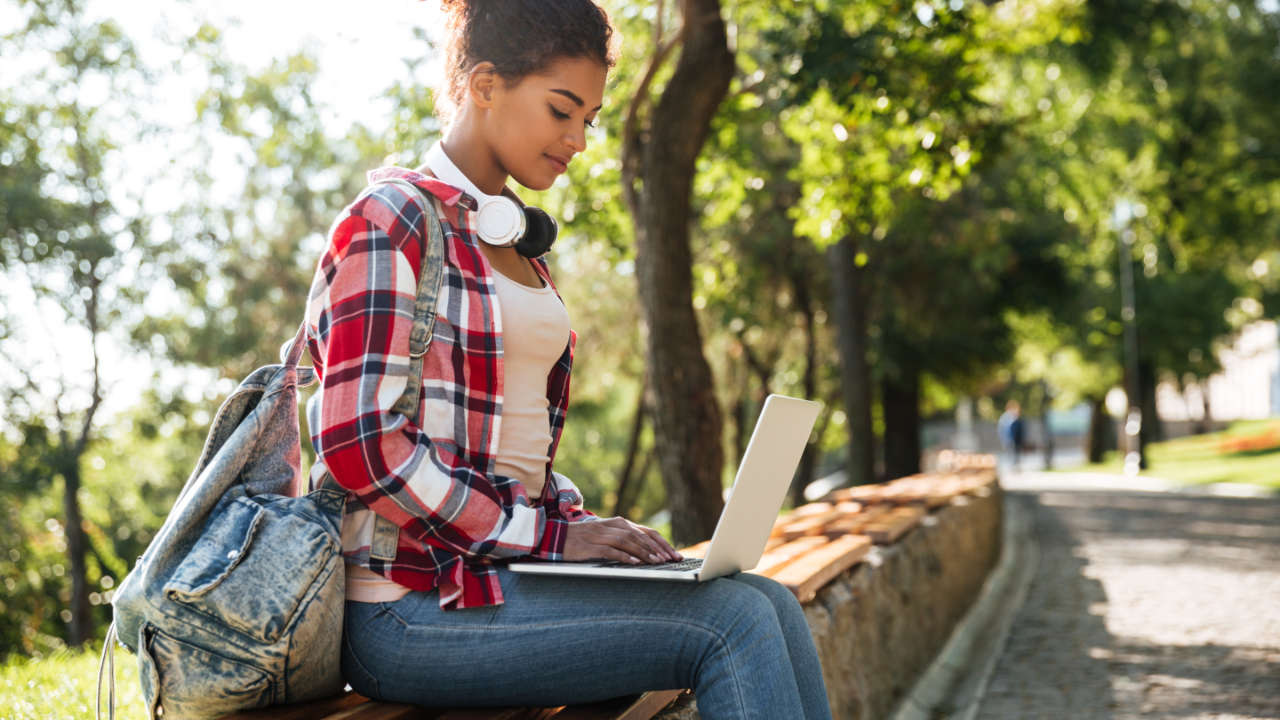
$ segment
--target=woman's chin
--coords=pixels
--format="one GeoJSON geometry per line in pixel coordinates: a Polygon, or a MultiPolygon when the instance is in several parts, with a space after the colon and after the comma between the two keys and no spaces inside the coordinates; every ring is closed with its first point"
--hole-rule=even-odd
{"type": "Polygon", "coordinates": [[[543,191],[549,189],[554,183],[556,179],[556,175],[545,175],[540,174],[524,176],[518,176],[512,173],[512,179],[525,188],[534,191],[543,191]]]}

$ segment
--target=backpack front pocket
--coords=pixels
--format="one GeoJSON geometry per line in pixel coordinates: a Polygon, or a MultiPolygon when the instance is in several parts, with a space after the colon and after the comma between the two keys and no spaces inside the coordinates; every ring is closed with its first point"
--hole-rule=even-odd
{"type": "Polygon", "coordinates": [[[276,642],[290,625],[302,601],[309,595],[318,576],[340,560],[338,545],[321,520],[305,512],[308,499],[273,496],[237,497],[218,506],[195,545],[164,586],[166,596],[238,632],[266,643],[276,642]]]}
{"type": "Polygon", "coordinates": [[[150,709],[149,716],[155,718],[187,718],[193,720],[218,717],[238,710],[261,707],[274,702],[273,684],[268,674],[263,670],[169,636],[150,626],[146,631],[145,644],[140,646],[139,657],[152,683],[150,688],[144,680],[144,690],[150,709]]]}

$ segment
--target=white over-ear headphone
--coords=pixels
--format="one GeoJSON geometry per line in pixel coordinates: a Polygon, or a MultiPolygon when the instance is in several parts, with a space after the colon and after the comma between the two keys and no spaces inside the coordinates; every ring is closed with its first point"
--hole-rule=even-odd
{"type": "Polygon", "coordinates": [[[501,247],[514,246],[525,234],[527,225],[524,209],[515,201],[507,197],[483,193],[453,162],[445,152],[441,142],[437,141],[428,151],[425,164],[438,179],[463,191],[472,196],[478,204],[475,214],[475,228],[480,238],[488,244],[501,247]]]}

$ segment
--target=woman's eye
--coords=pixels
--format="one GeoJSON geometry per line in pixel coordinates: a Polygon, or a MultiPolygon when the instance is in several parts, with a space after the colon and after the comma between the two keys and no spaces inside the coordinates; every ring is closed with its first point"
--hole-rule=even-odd
{"type": "Polygon", "coordinates": [[[563,120],[567,119],[571,116],[567,113],[562,112],[553,106],[549,106],[551,112],[555,118],[559,120],[563,120]]]}
{"type": "Polygon", "coordinates": [[[593,119],[584,120],[584,124],[589,128],[596,128],[596,121],[593,119]]]}

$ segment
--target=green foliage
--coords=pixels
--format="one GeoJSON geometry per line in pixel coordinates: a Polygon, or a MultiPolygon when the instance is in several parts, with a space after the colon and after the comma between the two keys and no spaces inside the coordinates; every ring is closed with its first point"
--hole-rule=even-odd
{"type": "MultiPolygon", "coordinates": [[[[1280,489],[1280,447],[1274,446],[1274,438],[1280,436],[1280,432],[1274,420],[1235,422],[1225,431],[1181,438],[1151,444],[1149,450],[1152,469],[1144,474],[1184,485],[1195,485],[1213,483],[1235,483],[1261,486],[1275,490],[1280,489]],[[1234,441],[1260,436],[1272,437],[1272,445],[1268,448],[1250,451],[1233,449],[1234,441]]],[[[1119,475],[1124,472],[1122,453],[1112,453],[1103,464],[1064,469],[1070,471],[1106,472],[1119,475]]]]}
{"type": "MultiPolygon", "coordinates": [[[[90,720],[96,717],[95,689],[100,648],[99,643],[82,652],[62,651],[35,660],[10,657],[0,668],[0,706],[5,709],[6,720],[90,720]]],[[[146,717],[138,672],[136,656],[118,647],[115,657],[116,685],[116,717],[132,720],[146,717]]],[[[107,683],[104,679],[101,698],[104,717],[108,696],[107,683]]]]}
{"type": "MultiPolygon", "coordinates": [[[[215,179],[208,175],[218,153],[233,152],[244,160],[242,189],[230,200],[196,192],[184,194],[185,202],[145,244],[150,282],[171,288],[179,302],[149,315],[134,331],[135,342],[172,362],[216,368],[222,377],[239,379],[256,367],[274,359],[280,343],[291,337],[299,321],[326,227],[339,210],[363,185],[364,153],[383,150],[358,144],[367,132],[352,140],[334,139],[322,123],[322,111],[309,92],[316,73],[315,59],[303,53],[280,59],[258,74],[226,61],[216,31],[207,27],[190,42],[190,52],[207,64],[207,84],[196,101],[200,162],[192,166],[188,187],[211,187],[215,179]]],[[[141,304],[148,292],[137,287],[131,298],[141,304]]]]}
{"type": "MultiPolygon", "coordinates": [[[[146,222],[118,181],[121,175],[118,144],[123,126],[146,132],[130,104],[105,102],[113,96],[142,93],[148,79],[130,41],[113,21],[93,18],[74,2],[23,2],[13,16],[20,25],[0,38],[13,60],[33,68],[18,87],[4,89],[0,95],[0,217],[0,270],[5,270],[5,301],[0,308],[0,372],[7,381],[0,388],[0,444],[0,488],[26,500],[4,518],[8,557],[3,559],[6,589],[31,604],[6,617],[1,634],[6,655],[12,647],[34,653],[60,642],[59,621],[70,624],[68,640],[80,644],[92,633],[92,605],[101,603],[101,594],[69,589],[72,578],[88,575],[86,553],[98,552],[89,520],[81,521],[80,500],[84,455],[97,436],[97,416],[107,393],[100,364],[107,336],[122,334],[133,308],[124,295],[131,276],[132,247],[147,231],[146,222]],[[24,544],[26,522],[40,520],[50,536],[24,544]],[[42,323],[51,321],[78,330],[71,341],[54,337],[42,323]],[[65,564],[48,555],[49,547],[66,554],[65,564]],[[26,495],[47,487],[48,493],[26,495]]],[[[99,570],[113,565],[99,558],[99,570]]]]}
{"type": "MultiPolygon", "coordinates": [[[[111,593],[155,534],[173,503],[186,473],[195,465],[209,412],[189,407],[166,407],[150,398],[94,442],[86,452],[83,485],[79,493],[89,547],[88,581],[92,589],[89,600],[101,628],[111,621],[108,605],[111,593]]],[[[63,481],[38,459],[45,457],[37,443],[39,434],[28,433],[22,446],[0,439],[0,476],[6,485],[0,490],[9,500],[0,511],[0,546],[6,549],[0,559],[0,581],[5,589],[0,599],[0,650],[5,656],[12,652],[39,657],[62,647],[70,589],[62,511],[63,481]]]]}

